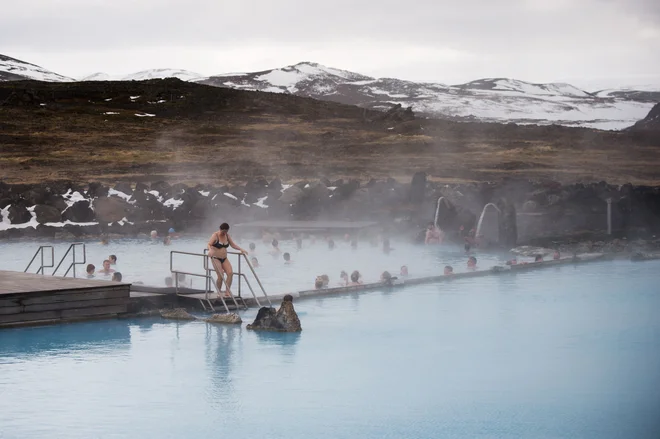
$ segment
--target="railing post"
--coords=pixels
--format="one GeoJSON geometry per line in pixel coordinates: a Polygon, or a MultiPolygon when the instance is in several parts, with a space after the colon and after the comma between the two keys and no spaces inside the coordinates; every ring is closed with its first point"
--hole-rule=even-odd
{"type": "Polygon", "coordinates": [[[607,234],[610,235],[612,234],[612,198],[608,198],[606,199],[607,205],[607,234]]]}
{"type": "Polygon", "coordinates": [[[37,272],[38,274],[40,270],[42,275],[44,272],[44,260],[43,247],[40,247],[40,252],[41,264],[40,268],[37,272]]]}
{"type": "Polygon", "coordinates": [[[239,254],[238,259],[238,297],[241,298],[241,260],[243,255],[241,254],[239,254]]]}

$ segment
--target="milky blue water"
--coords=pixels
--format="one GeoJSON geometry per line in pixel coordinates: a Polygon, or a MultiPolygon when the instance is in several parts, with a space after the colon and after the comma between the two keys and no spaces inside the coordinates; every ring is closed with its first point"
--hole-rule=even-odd
{"type": "MultiPolygon", "coordinates": [[[[410,276],[415,277],[442,275],[444,265],[451,264],[456,272],[466,271],[467,256],[462,247],[446,245],[440,246],[416,246],[395,238],[391,241],[394,251],[388,254],[383,253],[380,247],[374,247],[361,240],[357,249],[351,248],[350,243],[337,238],[335,250],[330,251],[326,242],[321,239],[314,241],[305,238],[302,250],[297,250],[294,240],[281,240],[280,247],[283,252],[290,252],[293,263],[289,265],[284,264],[282,253],[275,256],[270,254],[272,246],[259,240],[236,238],[237,243],[247,250],[251,242],[256,243],[256,251],[250,253],[250,257],[257,256],[259,264],[257,272],[268,294],[313,289],[316,276],[327,274],[330,279],[330,286],[340,286],[340,273],[343,269],[350,275],[353,270],[360,271],[364,282],[377,282],[385,269],[395,276],[400,273],[401,266],[406,265],[410,276]]],[[[140,282],[150,286],[165,287],[165,277],[171,276],[170,267],[171,251],[202,254],[211,233],[207,235],[188,236],[172,241],[172,245],[164,246],[161,240],[123,238],[110,240],[109,245],[101,245],[98,239],[85,241],[87,261],[100,269],[103,261],[111,254],[117,255],[117,265],[112,268],[122,273],[124,282],[134,283],[140,282]]],[[[65,241],[21,241],[3,242],[3,251],[0,255],[0,270],[23,271],[40,245],[53,245],[55,253],[56,265],[65,253],[70,243],[65,241]]],[[[204,275],[203,258],[174,253],[172,268],[179,271],[204,275]]],[[[476,253],[480,267],[486,269],[505,261],[508,256],[491,253],[476,253]]],[[[188,276],[186,284],[202,290],[205,286],[205,278],[188,276]]],[[[235,272],[239,269],[237,255],[229,255],[235,272]]],[[[78,277],[84,276],[84,265],[76,268],[78,277]]],[[[70,257],[57,274],[62,275],[70,262],[70,257]]],[[[110,276],[96,275],[100,278],[109,280],[110,276]]],[[[39,265],[32,267],[31,272],[35,272],[39,265]]],[[[47,269],[46,273],[51,274],[53,269],[47,269]]],[[[256,287],[256,283],[252,277],[251,283],[256,287]]],[[[241,270],[247,271],[244,263],[241,270]]],[[[79,262],[83,258],[78,254],[79,262]]]]}
{"type": "MultiPolygon", "coordinates": [[[[266,334],[235,327],[147,320],[115,320],[0,331],[0,438],[52,438],[368,438],[660,438],[660,263],[604,262],[495,277],[469,279],[404,289],[296,301],[303,328],[302,334],[266,334]]],[[[254,309],[243,316],[247,322],[254,316],[254,309]]]]}

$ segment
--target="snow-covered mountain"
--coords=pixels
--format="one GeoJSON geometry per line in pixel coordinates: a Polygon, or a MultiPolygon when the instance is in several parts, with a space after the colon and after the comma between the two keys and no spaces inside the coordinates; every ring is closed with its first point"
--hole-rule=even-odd
{"type": "Polygon", "coordinates": [[[379,109],[388,109],[393,104],[412,106],[415,113],[427,116],[506,123],[511,122],[527,124],[555,124],[590,127],[604,129],[622,129],[645,117],[653,105],[647,90],[643,99],[631,92],[621,95],[614,91],[607,95],[591,93],[564,83],[535,84],[513,79],[501,78],[489,78],[456,85],[408,81],[390,78],[374,78],[309,62],[304,62],[292,66],[259,72],[216,75],[197,81],[209,85],[261,91],[292,94],[379,109]]]}
{"type": "MultiPolygon", "coordinates": [[[[394,103],[412,107],[418,115],[463,120],[478,120],[490,122],[532,124],[555,124],[606,129],[621,129],[631,126],[646,116],[656,102],[660,102],[660,87],[637,87],[630,89],[615,89],[590,92],[562,83],[536,84],[508,78],[488,78],[455,85],[430,82],[418,82],[389,78],[375,78],[310,62],[303,62],[292,66],[250,73],[229,73],[206,77],[190,71],[177,69],[153,69],[126,75],[113,76],[105,73],[96,73],[81,79],[85,81],[140,80],[172,77],[214,86],[279,93],[285,93],[378,109],[389,109],[394,103]]],[[[74,80],[26,62],[0,55],[0,81],[35,79],[46,81],[70,81],[74,80]]]]}
{"type": "Polygon", "coordinates": [[[74,79],[63,76],[36,65],[0,54],[0,81],[24,80],[29,79],[52,82],[63,82],[74,81],[74,79]]]}
{"type": "Polygon", "coordinates": [[[202,76],[203,75],[185,70],[177,69],[150,69],[126,75],[117,75],[113,76],[102,72],[95,73],[80,79],[82,81],[121,81],[157,79],[161,79],[173,77],[186,81],[200,81],[206,78],[202,76]]]}

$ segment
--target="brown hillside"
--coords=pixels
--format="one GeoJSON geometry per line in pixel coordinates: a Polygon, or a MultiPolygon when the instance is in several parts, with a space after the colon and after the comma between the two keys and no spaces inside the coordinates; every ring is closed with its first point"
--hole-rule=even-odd
{"type": "Polygon", "coordinates": [[[0,83],[0,164],[5,182],[36,182],[46,180],[145,180],[162,179],[216,183],[243,180],[257,175],[287,179],[320,177],[409,177],[416,171],[426,171],[432,178],[450,181],[499,179],[504,176],[553,179],[565,182],[592,180],[660,184],[660,143],[655,138],[641,137],[631,132],[608,132],[552,126],[544,127],[452,122],[426,119],[407,120],[403,111],[388,115],[351,106],[287,95],[226,89],[168,79],[134,82],[45,83],[30,81],[0,83]]]}

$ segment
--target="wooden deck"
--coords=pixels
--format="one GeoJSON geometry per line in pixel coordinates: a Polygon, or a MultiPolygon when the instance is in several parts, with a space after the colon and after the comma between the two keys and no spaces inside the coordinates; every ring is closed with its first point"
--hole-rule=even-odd
{"type": "Polygon", "coordinates": [[[34,324],[54,323],[93,318],[109,317],[126,312],[130,296],[130,284],[91,279],[68,278],[9,271],[0,271],[0,327],[34,324]]]}

